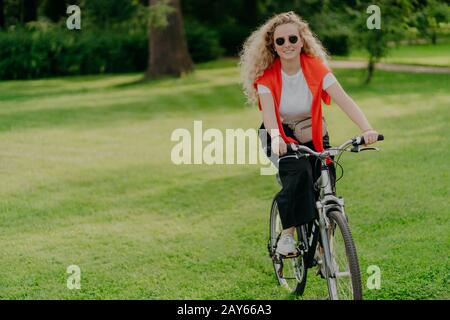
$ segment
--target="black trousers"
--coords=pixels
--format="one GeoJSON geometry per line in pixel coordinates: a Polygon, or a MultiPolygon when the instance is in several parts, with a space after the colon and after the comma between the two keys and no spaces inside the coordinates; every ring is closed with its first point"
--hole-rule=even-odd
{"type": "MultiPolygon", "coordinates": [[[[307,223],[314,219],[317,213],[315,203],[319,196],[319,190],[314,190],[314,184],[321,175],[321,161],[315,157],[301,158],[287,157],[281,156],[279,161],[276,165],[278,166],[280,179],[282,184],[282,190],[277,194],[276,199],[283,228],[285,229],[307,223]]],[[[261,131],[266,133],[267,144],[263,143],[267,156],[272,160],[270,135],[267,132],[261,131]]],[[[336,175],[334,163],[330,163],[328,167],[331,177],[332,188],[335,192],[335,181],[336,175]]],[[[287,125],[282,125],[286,135],[295,139],[293,132],[287,125]]],[[[323,138],[323,144],[325,149],[330,147],[328,132],[323,138]]],[[[311,140],[311,142],[303,144],[316,151],[311,140]]],[[[265,130],[263,123],[260,128],[265,130]]]]}

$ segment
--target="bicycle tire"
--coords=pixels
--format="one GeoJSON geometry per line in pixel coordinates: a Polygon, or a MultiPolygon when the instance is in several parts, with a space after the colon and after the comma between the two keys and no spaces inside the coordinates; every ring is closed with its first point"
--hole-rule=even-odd
{"type": "MultiPolygon", "coordinates": [[[[345,254],[348,265],[348,270],[350,273],[352,296],[352,300],[362,300],[363,298],[362,294],[361,275],[356,249],[350,229],[345,217],[340,211],[333,211],[328,214],[331,225],[335,225],[340,231],[345,249],[345,254]]],[[[336,287],[340,283],[341,279],[344,279],[344,276],[341,277],[337,275],[340,274],[345,275],[347,271],[336,274],[334,278],[336,281],[336,287]]],[[[339,292],[339,288],[337,288],[338,300],[344,296],[343,291],[339,292]]],[[[334,248],[332,250],[333,259],[337,255],[338,249],[334,248]]],[[[336,230],[334,230],[333,240],[329,237],[330,245],[336,238],[336,230]]],[[[339,270],[342,267],[338,266],[339,270]]]]}
{"type": "MultiPolygon", "coordinates": [[[[284,286],[294,294],[299,295],[303,295],[306,284],[307,274],[307,269],[305,263],[305,256],[299,256],[295,258],[281,259],[281,265],[284,269],[284,263],[291,264],[293,265],[294,272],[298,272],[300,275],[296,275],[294,280],[290,274],[289,278],[294,281],[290,285],[287,280],[288,277],[284,277],[285,273],[280,274],[279,271],[280,264],[274,261],[274,253],[273,251],[276,246],[276,242],[278,241],[280,230],[279,231],[281,221],[279,217],[279,212],[275,197],[273,201],[270,214],[269,245],[269,252],[272,262],[276,278],[281,286],[284,286]],[[299,267],[294,266],[297,262],[301,266],[299,267]]],[[[300,227],[296,229],[297,235],[301,235],[300,227]]]]}

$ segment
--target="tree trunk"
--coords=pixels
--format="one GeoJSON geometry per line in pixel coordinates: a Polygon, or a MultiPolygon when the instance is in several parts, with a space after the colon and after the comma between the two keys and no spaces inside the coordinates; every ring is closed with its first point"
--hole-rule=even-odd
{"type": "Polygon", "coordinates": [[[434,46],[437,42],[437,35],[435,31],[432,31],[431,37],[431,41],[434,46]]]}
{"type": "Polygon", "coordinates": [[[23,23],[26,23],[32,21],[36,21],[37,19],[37,0],[22,0],[22,6],[23,4],[22,11],[22,19],[23,23]]]}
{"type": "Polygon", "coordinates": [[[5,27],[4,10],[4,0],[0,0],[0,28],[4,28],[5,27]]]}
{"type": "Polygon", "coordinates": [[[367,69],[367,74],[366,78],[364,82],[365,85],[369,84],[372,78],[374,72],[375,66],[375,59],[371,56],[370,56],[367,69]]]}
{"type": "MultiPolygon", "coordinates": [[[[150,25],[149,40],[149,63],[147,73],[147,78],[153,78],[165,75],[181,76],[183,74],[191,72],[193,68],[193,64],[189,54],[184,31],[184,26],[180,3],[180,0],[171,0],[170,5],[175,9],[167,17],[168,25],[164,28],[156,28],[150,25]]],[[[159,0],[149,0],[149,6],[156,4],[159,0]]]]}

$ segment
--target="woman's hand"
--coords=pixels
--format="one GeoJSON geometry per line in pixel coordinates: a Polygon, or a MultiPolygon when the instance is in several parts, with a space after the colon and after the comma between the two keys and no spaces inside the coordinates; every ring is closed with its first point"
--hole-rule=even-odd
{"type": "Polygon", "coordinates": [[[347,94],[339,83],[340,82],[335,82],[326,89],[330,96],[347,115],[359,128],[367,129],[360,134],[364,137],[365,146],[374,143],[378,140],[378,132],[372,129],[370,124],[362,111],[359,107],[348,94],[347,94]]]}
{"type": "Polygon", "coordinates": [[[279,156],[286,154],[287,150],[287,146],[283,139],[280,135],[276,135],[278,136],[273,137],[271,141],[271,148],[272,152],[279,156]]]}
{"type": "Polygon", "coordinates": [[[377,142],[379,133],[376,131],[372,129],[371,129],[364,131],[362,134],[364,138],[365,143],[364,145],[366,146],[374,143],[377,142]]]}

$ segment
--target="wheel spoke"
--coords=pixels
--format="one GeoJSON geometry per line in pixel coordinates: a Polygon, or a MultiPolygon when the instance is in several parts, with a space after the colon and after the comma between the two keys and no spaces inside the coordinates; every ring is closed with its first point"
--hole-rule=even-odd
{"type": "Polygon", "coordinates": [[[353,290],[351,282],[351,275],[345,250],[345,244],[343,238],[338,230],[330,239],[332,244],[332,257],[334,268],[339,299],[351,299],[353,295],[353,290]]]}
{"type": "MultiPolygon", "coordinates": [[[[298,292],[300,284],[306,276],[306,271],[304,263],[304,259],[301,255],[296,257],[288,258],[284,258],[281,262],[277,262],[273,259],[274,269],[280,285],[291,291],[298,292]]],[[[271,216],[270,231],[270,244],[271,248],[276,248],[276,242],[283,229],[277,206],[274,204],[272,208],[271,216]]],[[[299,240],[298,234],[296,237],[297,241],[299,240]]]]}
{"type": "MultiPolygon", "coordinates": [[[[333,228],[329,231],[329,237],[331,256],[335,278],[335,282],[338,296],[338,299],[354,299],[353,276],[350,267],[350,258],[347,251],[348,249],[345,242],[341,227],[338,223],[334,222],[332,224],[333,228]]],[[[335,219],[339,219],[341,224],[345,220],[340,220],[341,216],[340,212],[334,213],[335,219]]],[[[349,233],[348,228],[344,222],[344,228],[347,228],[345,232],[349,233]]]]}

